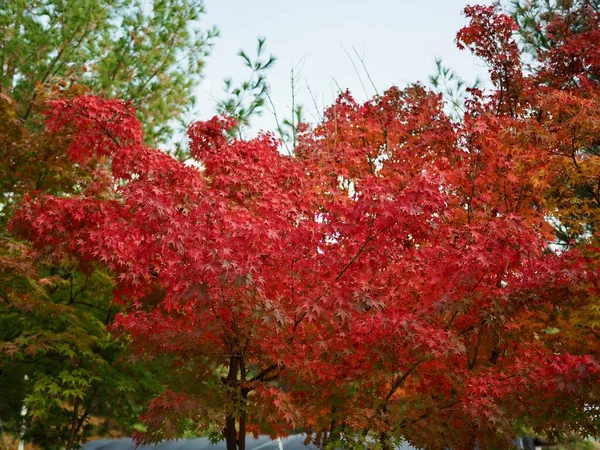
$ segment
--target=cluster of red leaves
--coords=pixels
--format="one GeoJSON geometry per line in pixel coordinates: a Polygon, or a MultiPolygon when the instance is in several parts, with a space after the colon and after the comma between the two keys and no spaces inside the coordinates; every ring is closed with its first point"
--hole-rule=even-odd
{"type": "Polygon", "coordinates": [[[132,106],[117,100],[106,100],[99,102],[92,96],[83,96],[78,98],[54,101],[47,113],[47,128],[51,132],[66,128],[71,132],[72,142],[68,152],[70,158],[75,161],[85,161],[93,156],[108,156],[113,154],[119,145],[140,145],[143,137],[141,124],[134,115],[132,106]]]}

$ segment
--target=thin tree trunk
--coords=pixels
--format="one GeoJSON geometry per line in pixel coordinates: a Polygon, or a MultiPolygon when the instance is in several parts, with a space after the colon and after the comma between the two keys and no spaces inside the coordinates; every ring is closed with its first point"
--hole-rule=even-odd
{"type": "Polygon", "coordinates": [[[245,450],[246,426],[247,410],[246,412],[247,394],[243,389],[240,393],[241,403],[241,409],[239,421],[238,446],[239,450],[245,450]]]}
{"type": "Polygon", "coordinates": [[[384,450],[392,450],[391,443],[390,445],[389,438],[386,432],[381,432],[380,435],[380,439],[381,449],[384,450]]]}
{"type": "Polygon", "coordinates": [[[237,391],[236,393],[237,376],[239,368],[239,357],[236,355],[231,355],[230,358],[228,376],[223,381],[229,392],[231,402],[230,409],[227,413],[223,433],[226,443],[226,450],[238,450],[238,442],[236,428],[235,406],[237,401],[236,397],[237,391]]]}
{"type": "Polygon", "coordinates": [[[225,438],[226,444],[226,450],[237,450],[237,438],[235,426],[236,423],[235,416],[229,413],[226,417],[226,423],[225,428],[223,432],[225,438]]]}
{"type": "Polygon", "coordinates": [[[324,433],[323,446],[324,446],[331,441],[336,441],[340,436],[338,426],[337,409],[338,409],[336,405],[332,405],[331,410],[331,420],[330,424],[329,431],[324,433]]]}
{"type": "MultiPolygon", "coordinates": [[[[387,431],[381,431],[379,437],[382,450],[392,450],[391,444],[390,443],[389,436],[387,431]]],[[[387,406],[384,405],[382,411],[383,416],[383,420],[386,426],[389,426],[389,419],[387,415],[387,406]]]]}
{"type": "Polygon", "coordinates": [[[77,427],[79,416],[78,418],[79,404],[79,398],[75,398],[74,402],[74,406],[72,422],[68,440],[66,444],[65,450],[72,450],[73,446],[78,429],[78,425],[77,427]]]}

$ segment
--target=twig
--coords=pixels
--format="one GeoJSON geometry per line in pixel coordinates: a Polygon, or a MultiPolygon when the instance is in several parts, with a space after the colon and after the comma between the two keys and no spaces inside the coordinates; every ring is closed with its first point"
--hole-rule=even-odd
{"type": "Polygon", "coordinates": [[[363,89],[365,96],[368,99],[370,97],[368,93],[357,66],[356,65],[352,57],[348,51],[347,51],[343,45],[342,44],[342,48],[348,57],[353,67],[361,85],[363,89]]]}
{"type": "Polygon", "coordinates": [[[363,58],[361,58],[357,51],[355,47],[354,46],[352,47],[364,70],[366,75],[377,96],[379,96],[379,93],[377,88],[371,77],[363,58]]]}
{"type": "Polygon", "coordinates": [[[282,142],[289,156],[293,156],[286,141],[284,138],[283,131],[277,114],[276,109],[271,97],[268,89],[266,89],[265,94],[271,106],[273,115],[276,123],[276,126],[282,142]]]}

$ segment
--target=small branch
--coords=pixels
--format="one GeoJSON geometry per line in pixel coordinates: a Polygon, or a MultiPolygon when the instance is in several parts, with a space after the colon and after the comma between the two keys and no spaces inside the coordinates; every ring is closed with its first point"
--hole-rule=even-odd
{"type": "Polygon", "coordinates": [[[359,71],[351,55],[350,54],[342,44],[342,48],[348,57],[353,67],[361,85],[363,89],[364,93],[367,98],[370,98],[370,95],[368,93],[366,88],[359,71]]]}
{"type": "Polygon", "coordinates": [[[411,425],[428,417],[432,412],[436,412],[451,408],[457,404],[460,403],[460,400],[456,400],[451,402],[450,402],[438,408],[433,408],[430,410],[424,413],[420,416],[417,418],[413,419],[409,421],[404,420],[400,423],[400,427],[404,426],[405,425],[411,425]]]}
{"type": "Polygon", "coordinates": [[[481,341],[481,335],[482,331],[480,328],[478,331],[477,329],[477,334],[473,357],[468,363],[468,367],[469,371],[472,371],[475,366],[477,360],[478,352],[481,341]]]}
{"type": "Polygon", "coordinates": [[[274,371],[279,368],[283,368],[283,366],[277,363],[275,363],[270,366],[264,369],[258,374],[249,380],[250,382],[263,381],[264,381],[267,376],[268,375],[274,371]]]}
{"type": "Polygon", "coordinates": [[[366,240],[358,251],[340,272],[336,277],[334,281],[339,281],[344,274],[348,269],[365,250],[369,243],[370,243],[394,225],[396,224],[394,222],[368,238],[366,240]]]}
{"type": "Polygon", "coordinates": [[[265,94],[271,106],[277,129],[281,140],[285,148],[288,155],[292,157],[292,152],[291,152],[287,143],[285,139],[282,127],[277,114],[275,106],[268,89],[266,89],[265,94]]]}
{"type": "Polygon", "coordinates": [[[422,358],[411,366],[403,375],[398,378],[394,381],[383,402],[376,409],[373,415],[369,419],[368,424],[363,430],[363,436],[367,436],[369,432],[372,425],[374,419],[381,414],[382,410],[386,408],[391,398],[397,390],[406,380],[417,368],[421,364],[425,361],[425,358],[422,358]]]}
{"type": "Polygon", "coordinates": [[[378,97],[380,95],[379,94],[378,90],[371,77],[363,58],[361,57],[354,46],[352,46],[352,48],[357,57],[361,64],[366,74],[369,81],[375,92],[378,97]]]}

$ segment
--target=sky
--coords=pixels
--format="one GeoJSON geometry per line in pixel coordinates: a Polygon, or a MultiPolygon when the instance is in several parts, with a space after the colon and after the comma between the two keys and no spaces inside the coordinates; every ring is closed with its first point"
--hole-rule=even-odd
{"type": "MultiPolygon", "coordinates": [[[[296,102],[304,105],[306,119],[314,123],[325,106],[333,103],[339,88],[348,88],[357,100],[363,101],[375,94],[375,88],[381,92],[394,85],[401,87],[417,81],[427,84],[429,75],[435,73],[435,57],[440,58],[467,81],[473,81],[477,77],[485,79],[486,73],[483,63],[466,51],[458,50],[455,43],[456,32],[467,23],[462,11],[470,2],[463,0],[317,0],[205,0],[206,13],[203,19],[206,26],[216,25],[221,31],[211,55],[206,61],[205,76],[197,90],[197,107],[192,116],[196,119],[207,119],[213,116],[215,100],[223,96],[223,78],[230,77],[240,82],[247,73],[237,52],[245,48],[250,55],[255,53],[257,36],[266,37],[266,50],[278,57],[275,65],[268,73],[270,93],[279,120],[290,116],[292,91],[290,81],[290,71],[294,67],[297,80],[295,92],[296,102]],[[362,66],[362,58],[375,87],[371,85],[362,66]]],[[[263,116],[253,121],[250,132],[275,129],[275,121],[272,111],[266,110],[263,116]]],[[[479,2],[489,4],[489,0],[479,2]]]]}

